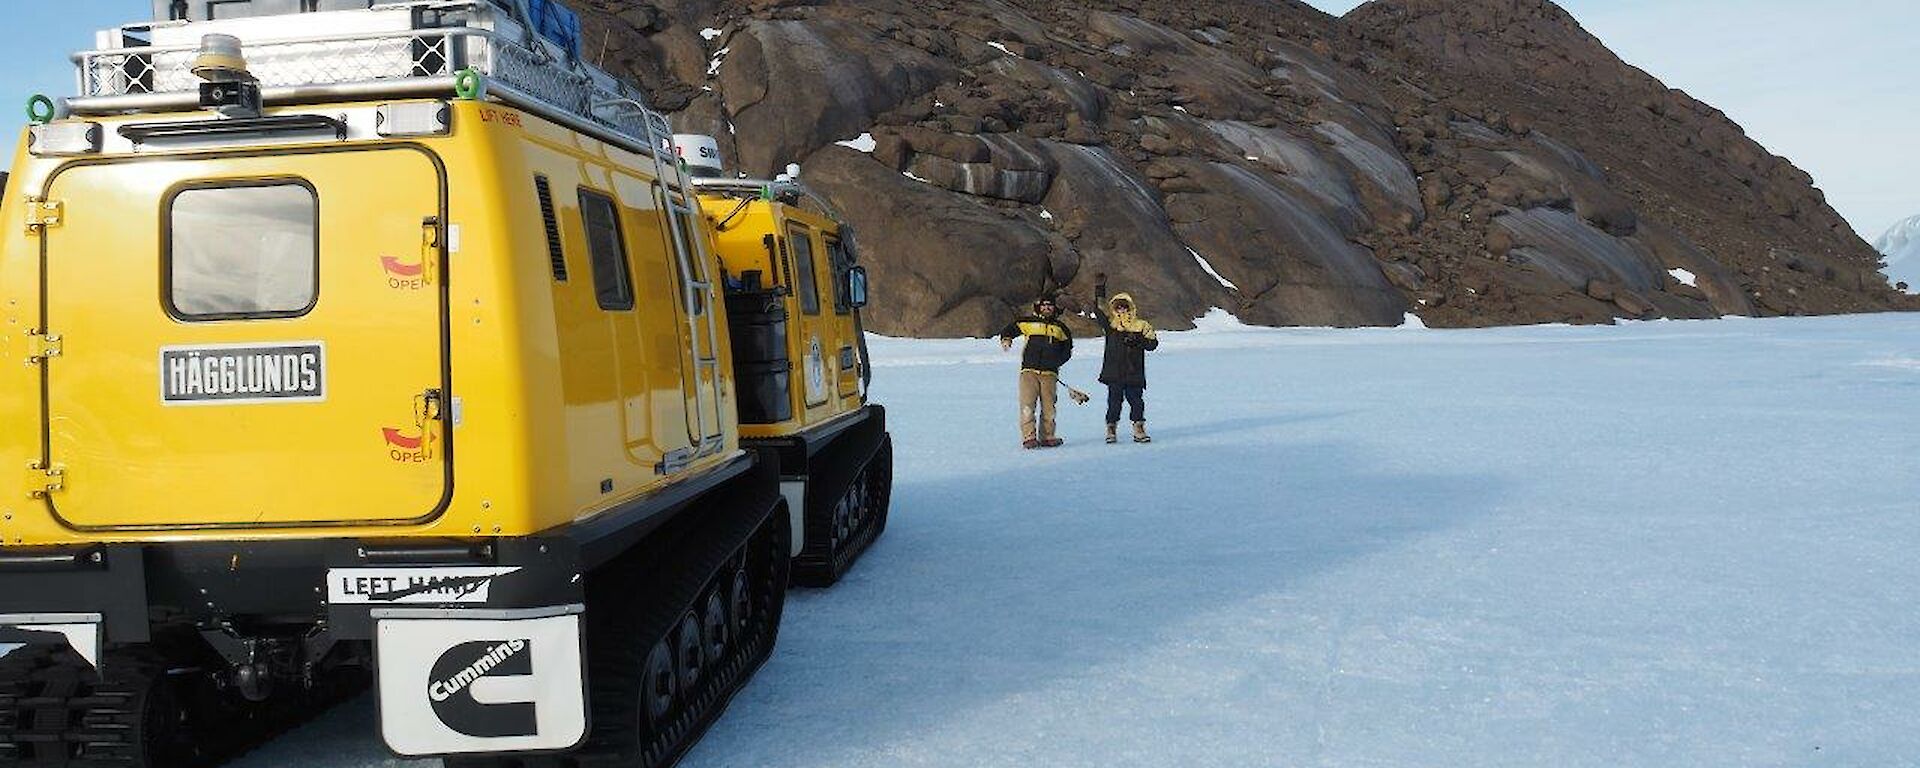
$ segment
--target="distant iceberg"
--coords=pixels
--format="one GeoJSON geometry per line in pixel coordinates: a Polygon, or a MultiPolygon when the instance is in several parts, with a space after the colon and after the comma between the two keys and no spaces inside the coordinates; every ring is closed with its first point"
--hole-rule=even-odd
{"type": "Polygon", "coordinates": [[[1893,282],[1908,282],[1910,291],[1920,293],[1920,216],[1915,216],[1896,224],[1874,244],[1875,248],[1886,257],[1887,265],[1884,271],[1893,282]]]}

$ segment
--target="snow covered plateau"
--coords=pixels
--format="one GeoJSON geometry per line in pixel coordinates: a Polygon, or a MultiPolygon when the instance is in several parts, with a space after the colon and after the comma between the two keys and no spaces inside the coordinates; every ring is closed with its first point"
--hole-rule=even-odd
{"type": "MultiPolygon", "coordinates": [[[[795,593],[776,655],[683,765],[695,768],[1438,766],[1896,766],[1920,758],[1920,315],[1447,331],[1250,330],[1213,317],[1197,332],[1170,335],[1149,361],[1151,446],[1101,444],[1099,406],[1063,406],[1064,449],[1022,452],[1015,433],[1015,358],[990,341],[877,341],[875,398],[889,405],[901,453],[893,525],[843,585],[795,593]]],[[[398,767],[379,744],[372,705],[362,699],[238,761],[237,766],[398,767]]],[[[1083,343],[1065,378],[1083,389],[1094,387],[1098,343],[1083,343]]]]}
{"type": "Polygon", "coordinates": [[[1887,266],[1884,271],[1894,282],[1907,282],[1913,291],[1920,292],[1920,216],[1915,216],[1895,225],[1875,243],[1875,248],[1887,259],[1887,266]]]}

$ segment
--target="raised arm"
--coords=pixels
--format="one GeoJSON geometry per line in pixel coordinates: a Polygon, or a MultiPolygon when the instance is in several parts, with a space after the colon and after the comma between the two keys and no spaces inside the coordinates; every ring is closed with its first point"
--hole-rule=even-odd
{"type": "Polygon", "coordinates": [[[1095,275],[1094,290],[1094,312],[1103,332],[1110,332],[1112,328],[1106,305],[1107,293],[1106,275],[1102,272],[1095,275]]]}

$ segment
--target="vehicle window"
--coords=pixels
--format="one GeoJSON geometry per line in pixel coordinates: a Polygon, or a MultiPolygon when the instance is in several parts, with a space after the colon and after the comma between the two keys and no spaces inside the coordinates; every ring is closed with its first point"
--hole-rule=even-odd
{"type": "Polygon", "coordinates": [[[811,315],[819,315],[821,307],[817,284],[813,248],[810,231],[804,227],[794,226],[789,229],[789,240],[794,259],[795,283],[794,290],[798,293],[803,313],[811,315]]]}
{"type": "Polygon", "coordinates": [[[536,192],[543,222],[551,269],[554,280],[567,283],[569,277],[560,230],[559,222],[553,199],[549,179],[544,176],[535,176],[536,192]]]}
{"type": "Polygon", "coordinates": [[[171,198],[168,213],[168,295],[173,314],[186,320],[287,317],[305,314],[318,300],[318,201],[316,192],[306,184],[290,182],[186,189],[171,198]]]}
{"type": "Polygon", "coordinates": [[[852,263],[843,241],[839,239],[830,239],[827,244],[829,253],[832,278],[831,282],[835,313],[843,315],[850,314],[851,310],[847,288],[847,274],[852,263]]]}
{"type": "Polygon", "coordinates": [[[634,297],[622,230],[615,201],[609,196],[582,188],[579,193],[583,222],[592,262],[595,287],[599,305],[603,310],[616,311],[634,309],[634,297]]]}

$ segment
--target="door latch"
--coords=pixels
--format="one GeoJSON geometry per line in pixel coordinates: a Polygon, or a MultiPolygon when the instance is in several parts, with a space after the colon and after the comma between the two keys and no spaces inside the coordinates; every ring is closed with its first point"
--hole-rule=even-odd
{"type": "Polygon", "coordinates": [[[438,389],[429,389],[415,397],[415,405],[416,425],[424,429],[428,424],[442,420],[443,414],[443,393],[438,389]]]}

